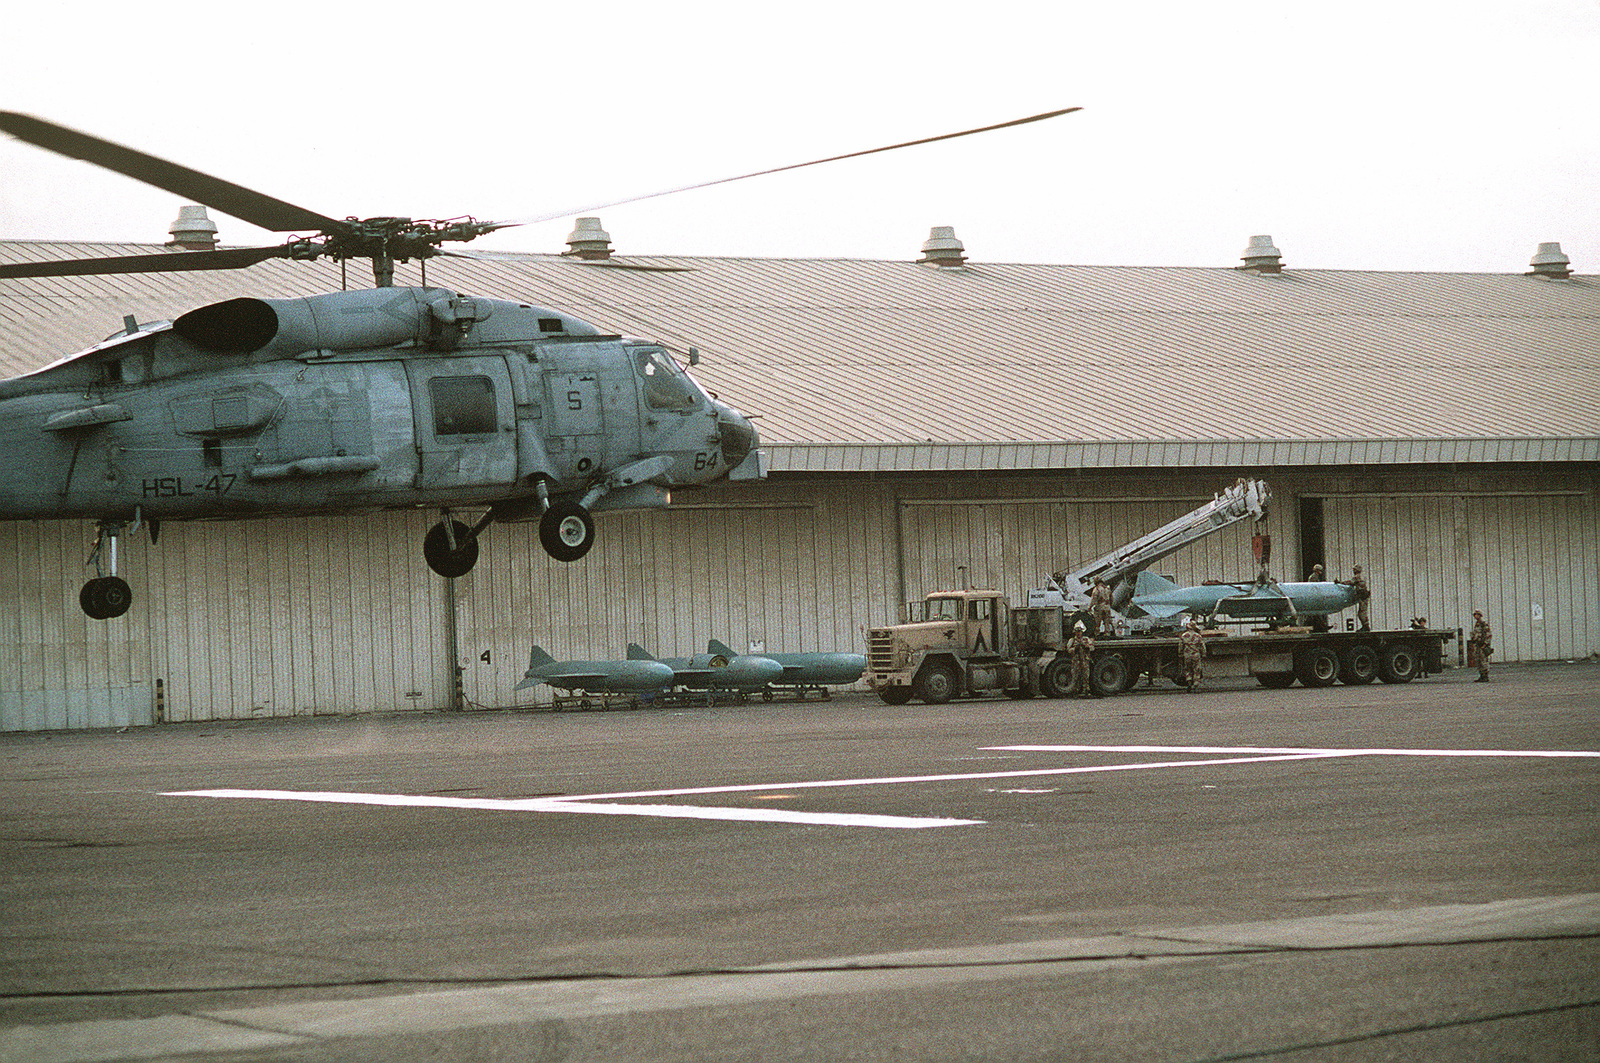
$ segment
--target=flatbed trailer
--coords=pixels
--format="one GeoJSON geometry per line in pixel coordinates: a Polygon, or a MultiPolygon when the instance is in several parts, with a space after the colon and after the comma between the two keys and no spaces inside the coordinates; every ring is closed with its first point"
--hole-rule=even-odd
{"type": "MultiPolygon", "coordinates": [[[[1206,631],[1202,674],[1208,678],[1254,676],[1264,687],[1286,688],[1298,682],[1307,687],[1324,687],[1340,682],[1355,686],[1372,682],[1399,683],[1444,671],[1444,645],[1457,637],[1455,630],[1423,629],[1349,631],[1318,631],[1302,628],[1276,628],[1237,633],[1223,629],[1206,631]]],[[[1095,694],[1108,695],[1131,689],[1143,677],[1162,677],[1181,683],[1183,674],[1180,639],[1166,636],[1132,636],[1097,640],[1090,668],[1090,682],[1095,694]]],[[[1065,692],[1051,688],[1052,670],[1045,669],[1045,694],[1060,696],[1065,692]]]]}

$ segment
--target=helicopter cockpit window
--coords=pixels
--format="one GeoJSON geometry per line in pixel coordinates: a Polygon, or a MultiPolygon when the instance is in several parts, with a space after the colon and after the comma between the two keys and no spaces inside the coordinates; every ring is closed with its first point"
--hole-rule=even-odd
{"type": "Polygon", "coordinates": [[[657,348],[646,348],[637,351],[634,357],[647,402],[650,408],[681,411],[694,409],[698,404],[698,394],[693,384],[666,352],[657,348]]]}
{"type": "Polygon", "coordinates": [[[498,416],[493,382],[486,376],[472,375],[468,376],[435,377],[429,380],[430,396],[433,408],[434,432],[435,436],[484,434],[496,432],[498,428],[498,416]]]}

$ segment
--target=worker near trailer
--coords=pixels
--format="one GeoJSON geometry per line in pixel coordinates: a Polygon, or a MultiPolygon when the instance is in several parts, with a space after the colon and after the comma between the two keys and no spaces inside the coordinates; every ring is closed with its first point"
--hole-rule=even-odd
{"type": "Polygon", "coordinates": [[[1095,643],[1086,633],[1085,624],[1081,620],[1074,624],[1073,634],[1066,646],[1072,668],[1072,697],[1088,697],[1094,694],[1089,678],[1090,666],[1095,643]]]}
{"type": "MultiPolygon", "coordinates": [[[[1430,674],[1428,670],[1428,657],[1425,653],[1418,656],[1418,667],[1416,675],[1419,678],[1425,678],[1430,674]]],[[[1428,618],[1420,616],[1411,617],[1409,625],[1411,630],[1426,630],[1428,626],[1428,618]]]]}
{"type": "Polygon", "coordinates": [[[1370,589],[1362,574],[1362,567],[1357,565],[1353,567],[1353,575],[1348,584],[1354,593],[1356,601],[1359,630],[1364,631],[1370,631],[1369,613],[1370,589]]]}
{"type": "Polygon", "coordinates": [[[1489,659],[1493,651],[1491,626],[1484,618],[1482,612],[1474,610],[1474,620],[1469,639],[1479,671],[1479,675],[1475,682],[1489,682],[1489,659]]]}
{"type": "Polygon", "coordinates": [[[1202,677],[1202,668],[1201,661],[1206,653],[1204,638],[1195,618],[1190,616],[1183,631],[1179,637],[1183,674],[1183,682],[1188,691],[1192,692],[1202,677]]]}
{"type": "Polygon", "coordinates": [[[1113,632],[1111,609],[1111,590],[1102,577],[1096,576],[1090,594],[1090,611],[1096,623],[1096,633],[1104,638],[1113,632]]]}

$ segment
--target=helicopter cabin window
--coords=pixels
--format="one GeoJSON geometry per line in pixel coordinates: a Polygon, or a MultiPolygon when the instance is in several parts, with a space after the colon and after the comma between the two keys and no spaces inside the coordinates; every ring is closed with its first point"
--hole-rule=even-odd
{"type": "Polygon", "coordinates": [[[493,383],[486,375],[435,377],[428,381],[433,411],[435,436],[489,434],[498,430],[497,406],[493,383]]]}
{"type": "Polygon", "coordinates": [[[648,405],[654,409],[686,411],[694,409],[698,404],[698,396],[694,386],[674,361],[660,348],[645,348],[637,351],[634,357],[648,405]]]}

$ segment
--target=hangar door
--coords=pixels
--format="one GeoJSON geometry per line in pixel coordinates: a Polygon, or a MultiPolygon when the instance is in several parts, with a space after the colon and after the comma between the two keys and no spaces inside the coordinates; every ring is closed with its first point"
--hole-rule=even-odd
{"type": "Polygon", "coordinates": [[[1533,494],[1332,495],[1323,497],[1325,546],[1330,578],[1346,579],[1353,565],[1362,564],[1373,593],[1372,622],[1375,627],[1405,627],[1412,616],[1426,616],[1433,627],[1470,628],[1472,610],[1481,609],[1495,629],[1496,660],[1527,661],[1583,658],[1600,649],[1600,546],[1595,503],[1586,494],[1553,492],[1533,494]]]}

